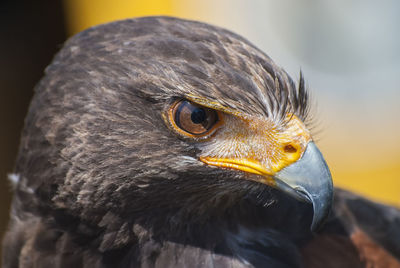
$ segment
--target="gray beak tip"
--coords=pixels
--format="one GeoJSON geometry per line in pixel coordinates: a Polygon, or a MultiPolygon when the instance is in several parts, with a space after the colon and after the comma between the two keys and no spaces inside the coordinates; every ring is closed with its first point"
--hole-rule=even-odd
{"type": "Polygon", "coordinates": [[[325,199],[326,200],[317,200],[312,202],[313,206],[313,212],[314,210],[313,218],[311,226],[311,230],[312,232],[316,232],[321,229],[329,215],[331,210],[331,207],[333,200],[329,200],[325,199]]]}
{"type": "Polygon", "coordinates": [[[333,187],[331,175],[328,167],[321,153],[312,141],[310,142],[301,159],[278,172],[275,176],[277,183],[277,187],[283,191],[299,200],[312,203],[314,213],[311,228],[313,232],[318,230],[322,226],[330,211],[333,201],[333,187]]]}

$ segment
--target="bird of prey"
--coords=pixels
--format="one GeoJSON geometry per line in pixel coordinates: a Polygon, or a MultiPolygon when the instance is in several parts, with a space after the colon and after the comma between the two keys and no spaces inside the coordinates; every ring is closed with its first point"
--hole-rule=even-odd
{"type": "Polygon", "coordinates": [[[347,192],[333,189],[330,172],[309,131],[310,103],[302,74],[297,86],[288,75],[265,54],[243,38],[229,31],[202,23],[167,17],[148,17],[114,22],[89,29],[71,38],[56,56],[37,86],[26,120],[15,168],[13,201],[9,229],[4,239],[3,268],[24,267],[338,267],[400,267],[400,213],[397,209],[374,203],[347,192]]]}

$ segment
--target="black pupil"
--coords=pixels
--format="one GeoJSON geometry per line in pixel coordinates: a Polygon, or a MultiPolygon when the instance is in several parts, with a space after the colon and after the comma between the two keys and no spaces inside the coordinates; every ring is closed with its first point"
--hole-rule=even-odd
{"type": "Polygon", "coordinates": [[[196,108],[191,114],[191,119],[193,123],[198,124],[199,124],[205,121],[206,119],[206,113],[204,109],[202,108],[196,108]]]}

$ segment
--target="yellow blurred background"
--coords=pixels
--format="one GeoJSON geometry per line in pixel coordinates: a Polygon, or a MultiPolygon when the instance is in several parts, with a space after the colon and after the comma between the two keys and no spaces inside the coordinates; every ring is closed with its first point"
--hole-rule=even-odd
{"type": "Polygon", "coordinates": [[[400,24],[400,2],[396,0],[374,1],[341,0],[331,1],[287,0],[217,0],[66,0],[62,1],[46,0],[39,1],[5,0],[0,3],[0,102],[0,233],[4,231],[8,215],[11,193],[6,177],[12,170],[24,117],[35,85],[43,74],[43,70],[68,36],[94,25],[120,19],[153,15],[166,15],[203,21],[229,29],[245,37],[265,52],[280,65],[297,81],[300,68],[304,73],[316,104],[316,121],[315,138],[331,169],[335,185],[361,194],[378,201],[400,206],[400,125],[398,117],[400,113],[400,36],[398,32],[400,24]]]}
{"type": "MultiPolygon", "coordinates": [[[[399,79],[399,57],[393,71],[389,70],[394,77],[387,79],[387,74],[380,75],[391,63],[382,66],[382,62],[372,64],[362,57],[369,57],[383,46],[388,46],[380,42],[390,42],[390,31],[368,51],[363,54],[356,52],[364,48],[363,42],[378,36],[379,27],[387,27],[391,6],[384,7],[379,3],[372,5],[364,4],[360,5],[354,1],[339,1],[333,4],[322,4],[315,1],[258,1],[224,0],[217,1],[207,0],[200,1],[190,0],[153,0],[149,1],[121,0],[114,1],[102,0],[64,0],[69,34],[73,34],[94,25],[125,18],[154,15],[166,15],[203,21],[227,28],[240,34],[258,46],[297,79],[300,67],[305,74],[317,105],[317,130],[316,139],[327,160],[332,172],[335,185],[351,190],[376,200],[400,206],[400,124],[397,116],[400,111],[398,101],[400,96],[399,79]],[[338,62],[332,55],[343,58],[338,62]],[[319,52],[319,46],[326,50],[319,52]],[[334,38],[343,38],[339,42],[334,38]],[[340,46],[339,51],[334,45],[340,46]],[[333,46],[326,43],[333,42],[333,46]],[[319,58],[315,60],[315,53],[319,58]]],[[[391,27],[400,26],[395,20],[391,27]]],[[[393,8],[400,5],[393,2],[393,8]]]]}

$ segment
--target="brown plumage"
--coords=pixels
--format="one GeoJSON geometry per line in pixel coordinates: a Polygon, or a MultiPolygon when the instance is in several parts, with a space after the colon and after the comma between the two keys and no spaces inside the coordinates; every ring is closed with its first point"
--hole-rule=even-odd
{"type": "Polygon", "coordinates": [[[375,203],[346,191],[336,189],[335,202],[333,208],[333,213],[322,230],[316,235],[302,248],[302,253],[304,257],[303,262],[305,267],[354,267],[394,267],[392,268],[400,267],[400,231],[399,227],[400,221],[400,211],[396,208],[375,203]]]}
{"type": "Polygon", "coordinates": [[[15,190],[9,230],[4,239],[3,267],[291,267],[396,267],[399,263],[399,230],[400,212],[396,209],[376,204],[346,192],[337,190],[333,209],[324,226],[317,233],[310,231],[310,224],[316,229],[330,210],[332,187],[329,171],[305,126],[310,112],[308,97],[302,76],[297,87],[290,77],[267,56],[243,38],[226,30],[196,22],[164,17],[151,17],[116,22],[91,28],[70,39],[56,56],[37,87],[26,120],[15,171],[15,190]],[[198,131],[204,129],[204,135],[193,135],[192,125],[198,131]],[[264,149],[271,159],[259,159],[264,149]],[[176,119],[186,115],[183,126],[176,119]]]}

